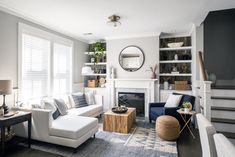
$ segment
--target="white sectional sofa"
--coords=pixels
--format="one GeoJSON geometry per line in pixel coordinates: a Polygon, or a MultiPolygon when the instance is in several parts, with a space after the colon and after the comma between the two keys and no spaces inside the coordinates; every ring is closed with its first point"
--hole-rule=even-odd
{"type": "MultiPolygon", "coordinates": [[[[32,109],[32,139],[65,146],[76,148],[88,139],[94,135],[98,130],[98,118],[93,118],[103,113],[103,99],[101,95],[95,95],[95,104],[84,107],[78,108],[74,108],[70,97],[69,101],[65,100],[65,103],[71,103],[67,105],[71,107],[67,114],[63,116],[59,116],[55,121],[52,117],[52,113],[50,110],[42,109],[32,109]]],[[[17,135],[25,137],[27,136],[27,123],[22,124],[24,125],[20,124],[15,126],[14,130],[17,135]]]]}

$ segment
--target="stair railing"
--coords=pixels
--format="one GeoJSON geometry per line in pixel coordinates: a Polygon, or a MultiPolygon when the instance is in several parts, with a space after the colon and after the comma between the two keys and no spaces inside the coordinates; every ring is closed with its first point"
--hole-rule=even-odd
{"type": "Polygon", "coordinates": [[[200,94],[201,98],[200,104],[202,107],[203,108],[203,112],[202,112],[205,117],[210,121],[211,121],[211,108],[212,104],[211,95],[211,83],[213,82],[209,81],[201,81],[200,88],[200,92],[201,90],[200,94]]]}

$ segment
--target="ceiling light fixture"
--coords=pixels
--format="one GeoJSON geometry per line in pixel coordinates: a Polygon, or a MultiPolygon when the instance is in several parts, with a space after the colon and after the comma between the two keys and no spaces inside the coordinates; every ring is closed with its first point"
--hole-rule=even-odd
{"type": "Polygon", "coordinates": [[[120,18],[120,16],[114,15],[108,17],[109,21],[108,19],[107,24],[111,26],[116,27],[121,25],[121,22],[119,22],[120,18]]]}

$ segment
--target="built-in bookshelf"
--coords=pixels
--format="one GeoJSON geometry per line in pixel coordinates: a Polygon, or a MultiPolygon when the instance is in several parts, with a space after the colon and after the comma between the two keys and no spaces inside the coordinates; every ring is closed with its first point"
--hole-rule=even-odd
{"type": "Polygon", "coordinates": [[[160,37],[159,59],[159,73],[160,89],[164,89],[164,82],[168,82],[169,86],[170,87],[166,90],[172,89],[170,90],[175,90],[175,81],[182,81],[187,82],[187,86],[185,90],[190,90],[192,82],[191,83],[192,77],[192,47],[191,36],[179,36],[177,37],[160,37]]]}
{"type": "MultiPolygon", "coordinates": [[[[94,60],[94,52],[91,51],[91,46],[90,44],[89,49],[90,51],[84,53],[85,56],[86,54],[86,61],[84,65],[86,66],[90,66],[93,72],[93,73],[83,75],[84,77],[84,86],[87,87],[88,87],[88,80],[95,80],[96,84],[96,86],[90,88],[105,88],[104,81],[106,81],[107,73],[107,64],[106,55],[106,51],[104,51],[104,55],[98,62],[94,60]]],[[[105,48],[106,48],[106,44],[104,43],[103,43],[105,48]]]]}

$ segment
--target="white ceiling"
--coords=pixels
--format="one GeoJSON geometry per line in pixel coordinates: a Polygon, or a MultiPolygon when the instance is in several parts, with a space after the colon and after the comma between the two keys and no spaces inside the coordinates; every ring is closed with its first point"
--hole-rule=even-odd
{"type": "Polygon", "coordinates": [[[209,11],[222,9],[235,8],[235,0],[0,0],[0,5],[3,10],[13,11],[15,13],[26,18],[50,28],[73,37],[89,41],[99,39],[107,39],[131,36],[146,36],[159,34],[161,32],[171,33],[178,32],[178,33],[188,31],[190,30],[193,24],[199,25],[204,19],[209,11]],[[113,14],[116,14],[120,16],[122,25],[116,28],[106,25],[108,15],[109,16],[113,14]],[[91,36],[84,36],[83,34],[90,32],[94,34],[91,36]]]}

